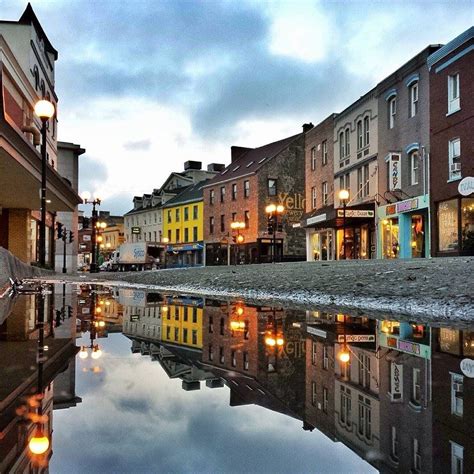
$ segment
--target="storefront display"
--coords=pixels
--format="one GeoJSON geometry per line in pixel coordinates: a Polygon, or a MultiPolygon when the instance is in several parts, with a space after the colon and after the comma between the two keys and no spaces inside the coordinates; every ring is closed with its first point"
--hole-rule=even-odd
{"type": "Polygon", "coordinates": [[[324,260],[333,260],[334,258],[333,229],[324,230],[312,233],[310,236],[310,246],[312,259],[313,261],[324,260]]]}

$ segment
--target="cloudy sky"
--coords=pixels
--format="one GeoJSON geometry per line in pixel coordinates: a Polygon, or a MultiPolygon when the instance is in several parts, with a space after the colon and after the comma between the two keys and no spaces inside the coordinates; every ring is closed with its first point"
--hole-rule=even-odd
{"type": "MultiPolygon", "coordinates": [[[[81,190],[100,191],[104,198],[103,208],[120,214],[130,209],[132,197],[159,187],[171,171],[181,171],[186,160],[229,163],[231,145],[258,146],[299,132],[304,121],[316,123],[331,113],[341,110],[430,43],[445,43],[474,24],[474,1],[419,2],[397,1],[245,1],[69,0],[35,0],[32,4],[50,40],[59,52],[56,81],[59,104],[59,139],[78,143],[88,151],[81,159],[81,190]]],[[[26,5],[24,0],[0,0],[1,19],[18,19],[26,5]]]]}

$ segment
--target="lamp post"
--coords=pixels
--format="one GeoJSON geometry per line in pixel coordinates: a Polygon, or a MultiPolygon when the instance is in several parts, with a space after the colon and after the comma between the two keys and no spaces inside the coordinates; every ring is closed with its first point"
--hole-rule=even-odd
{"type": "Polygon", "coordinates": [[[92,212],[92,221],[91,219],[92,229],[91,241],[92,247],[92,258],[90,266],[90,273],[98,273],[97,258],[97,213],[96,206],[101,205],[101,200],[96,193],[92,199],[90,192],[83,192],[82,197],[84,204],[92,204],[93,207],[92,212]]]}
{"type": "Polygon", "coordinates": [[[46,257],[46,211],[47,165],[47,121],[54,115],[55,111],[54,105],[50,102],[46,100],[40,100],[35,105],[34,110],[36,115],[41,119],[42,123],[41,133],[42,137],[41,146],[41,157],[42,161],[41,176],[41,191],[40,195],[41,199],[41,217],[39,237],[39,262],[42,267],[45,267],[46,257]]]}
{"type": "Polygon", "coordinates": [[[276,232],[280,230],[278,220],[278,216],[283,214],[285,210],[283,205],[270,204],[266,206],[265,211],[268,217],[268,230],[272,235],[272,263],[275,263],[276,259],[276,232]]]}
{"type": "Polygon", "coordinates": [[[339,192],[338,197],[339,195],[339,200],[342,201],[343,207],[343,259],[346,259],[347,255],[346,254],[346,209],[347,201],[349,198],[349,191],[345,189],[341,189],[339,192]]]}
{"type": "Polygon", "coordinates": [[[162,240],[162,241],[165,245],[164,246],[163,265],[164,268],[166,268],[166,262],[167,244],[169,243],[169,239],[168,237],[164,237],[162,240]]]}
{"type": "Polygon", "coordinates": [[[237,233],[234,237],[233,235],[233,240],[235,244],[235,250],[234,255],[235,261],[235,265],[237,265],[237,262],[240,248],[240,244],[244,242],[245,238],[244,237],[240,232],[241,229],[245,229],[246,225],[245,226],[245,222],[233,221],[235,222],[231,222],[230,226],[232,230],[237,232],[237,233]]]}

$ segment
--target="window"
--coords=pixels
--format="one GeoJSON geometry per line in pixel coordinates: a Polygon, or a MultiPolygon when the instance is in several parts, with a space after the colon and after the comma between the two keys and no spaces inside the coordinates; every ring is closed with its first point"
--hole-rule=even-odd
{"type": "Polygon", "coordinates": [[[172,214],[171,210],[168,210],[167,215],[167,222],[170,223],[172,222],[172,214]]]}
{"type": "Polygon", "coordinates": [[[438,203],[438,243],[439,251],[449,252],[458,250],[458,202],[457,198],[452,200],[445,201],[438,203]]]}
{"type": "Polygon", "coordinates": [[[394,460],[398,460],[399,454],[399,442],[396,427],[392,425],[391,432],[391,456],[394,460]]]}
{"type": "Polygon", "coordinates": [[[389,100],[389,129],[393,129],[395,124],[396,108],[396,97],[394,97],[389,100]]]}
{"type": "Polygon", "coordinates": [[[180,220],[180,210],[178,207],[175,211],[175,216],[176,222],[179,222],[180,220]]]}
{"type": "Polygon", "coordinates": [[[459,137],[449,141],[448,149],[449,157],[449,180],[454,180],[461,179],[461,146],[459,137]]]}
{"type": "Polygon", "coordinates": [[[366,388],[370,388],[370,379],[371,375],[370,368],[370,356],[361,354],[359,358],[359,384],[366,388]]]}
{"type": "Polygon", "coordinates": [[[209,318],[209,327],[208,331],[209,333],[213,333],[214,331],[213,332],[214,327],[213,322],[213,318],[211,315],[209,318]]]}
{"type": "Polygon", "coordinates": [[[463,251],[468,251],[474,249],[474,198],[463,198],[461,202],[461,235],[462,240],[461,242],[463,251]]]}
{"type": "Polygon", "coordinates": [[[370,143],[370,131],[369,118],[367,115],[364,119],[364,146],[368,146],[370,143]]]}
{"type": "Polygon", "coordinates": [[[210,192],[210,204],[213,205],[215,201],[215,192],[216,191],[212,190],[210,192]]]}
{"type": "Polygon", "coordinates": [[[250,193],[250,184],[249,180],[245,180],[247,181],[244,181],[244,197],[247,198],[249,197],[250,193]]]}
{"type": "Polygon", "coordinates": [[[225,324],[224,318],[221,318],[220,321],[220,335],[224,335],[224,326],[225,328],[224,324],[225,324]]]}
{"type": "Polygon", "coordinates": [[[322,185],[322,202],[323,206],[329,205],[328,204],[328,184],[327,182],[323,182],[322,185]]]}
{"type": "Polygon", "coordinates": [[[421,370],[417,368],[413,368],[412,373],[412,389],[411,402],[416,405],[420,405],[421,403],[421,370]]]}
{"type": "Polygon", "coordinates": [[[221,364],[224,364],[225,362],[224,352],[224,348],[221,346],[219,349],[219,360],[221,364]]]}
{"type": "Polygon", "coordinates": [[[314,381],[311,382],[312,388],[312,405],[315,406],[317,405],[317,397],[316,382],[314,381]]]}
{"type": "Polygon", "coordinates": [[[154,242],[157,242],[157,233],[158,232],[154,231],[154,242]]]}
{"type": "Polygon", "coordinates": [[[421,450],[419,441],[415,438],[413,440],[413,470],[416,472],[421,472],[421,450]]]}
{"type": "Polygon", "coordinates": [[[463,457],[464,447],[452,441],[450,441],[451,447],[451,474],[463,474],[464,471],[463,466],[463,457]]]}
{"type": "Polygon", "coordinates": [[[235,184],[232,184],[232,200],[234,200],[234,202],[237,198],[237,184],[233,183],[235,184]]]}
{"type": "Polygon", "coordinates": [[[168,241],[171,242],[172,240],[172,232],[170,228],[168,231],[168,241]]]}
{"type": "Polygon", "coordinates": [[[351,425],[351,390],[341,385],[341,394],[340,401],[341,407],[339,416],[340,422],[348,427],[352,426],[351,425]]]}
{"type": "Polygon", "coordinates": [[[312,364],[315,365],[317,360],[317,346],[316,342],[313,341],[312,346],[312,364]]]}
{"type": "Polygon", "coordinates": [[[225,215],[221,215],[220,218],[220,230],[221,232],[225,232],[225,215]]]}
{"type": "Polygon", "coordinates": [[[324,345],[326,346],[323,346],[323,368],[324,370],[328,370],[329,366],[329,357],[328,346],[324,345]]]}
{"type": "Polygon", "coordinates": [[[323,410],[326,414],[328,411],[328,389],[325,387],[323,387],[323,410]]]}
{"type": "Polygon", "coordinates": [[[370,179],[369,174],[369,164],[365,164],[363,169],[364,173],[364,179],[363,177],[364,182],[363,189],[364,187],[363,194],[365,197],[369,196],[370,192],[369,183],[370,179]]]}
{"type": "Polygon", "coordinates": [[[418,176],[419,170],[419,156],[418,151],[413,151],[415,152],[410,153],[410,185],[414,185],[418,184],[419,180],[418,176]]]}
{"type": "Polygon", "coordinates": [[[176,229],[176,241],[177,243],[180,242],[180,229],[176,229]]]}
{"type": "Polygon", "coordinates": [[[316,168],[316,147],[312,147],[311,150],[311,169],[313,172],[316,168]]]}
{"type": "Polygon", "coordinates": [[[225,199],[225,190],[226,192],[225,186],[222,186],[220,189],[220,202],[223,203],[225,199]]]}
{"type": "Polygon", "coordinates": [[[214,218],[212,215],[209,219],[209,233],[212,234],[214,233],[214,218]]]}
{"type": "Polygon", "coordinates": [[[363,139],[362,122],[360,119],[357,123],[357,149],[360,150],[363,146],[363,139]]]}
{"type": "Polygon", "coordinates": [[[312,209],[316,209],[317,205],[317,198],[316,191],[316,187],[312,187],[311,190],[311,197],[312,209]]]}
{"type": "Polygon", "coordinates": [[[188,221],[189,219],[189,209],[190,208],[186,207],[184,209],[184,221],[188,221]]]}
{"type": "Polygon", "coordinates": [[[189,229],[186,227],[184,230],[184,242],[189,242],[189,229]]]}
{"type": "Polygon", "coordinates": [[[186,343],[187,343],[188,339],[188,332],[187,328],[183,328],[183,342],[186,343]]]}
{"type": "Polygon", "coordinates": [[[243,366],[244,370],[249,370],[249,361],[248,352],[243,352],[243,366]]]}
{"type": "Polygon", "coordinates": [[[327,144],[327,140],[324,140],[322,143],[322,166],[327,165],[328,159],[328,153],[327,144]]]}
{"type": "Polygon", "coordinates": [[[196,330],[192,330],[192,343],[193,345],[197,345],[198,343],[197,336],[197,332],[196,330]]]}
{"type": "Polygon", "coordinates": [[[343,159],[345,156],[344,136],[344,132],[340,132],[339,135],[339,151],[340,159],[343,159]]]}
{"type": "Polygon", "coordinates": [[[348,127],[345,131],[345,155],[347,158],[350,154],[350,130],[348,127]]]}
{"type": "Polygon", "coordinates": [[[459,74],[456,74],[448,76],[448,113],[453,113],[460,110],[460,91],[459,74]]]}
{"type": "Polygon", "coordinates": [[[198,218],[198,207],[199,206],[195,205],[193,207],[193,220],[197,220],[198,218]]]}
{"type": "Polygon", "coordinates": [[[187,322],[188,320],[188,312],[189,308],[184,308],[183,315],[183,321],[187,322]]]}
{"type": "Polygon", "coordinates": [[[193,240],[194,242],[198,241],[198,227],[193,227],[193,240]]]}
{"type": "Polygon", "coordinates": [[[410,104],[410,112],[409,117],[413,117],[417,114],[418,110],[418,82],[415,82],[415,83],[411,85],[409,90],[410,104]]]}
{"type": "Polygon", "coordinates": [[[195,325],[197,322],[197,309],[198,308],[194,307],[192,309],[192,321],[195,325]]]}
{"type": "Polygon", "coordinates": [[[232,212],[232,222],[236,222],[236,217],[237,213],[236,212],[232,212]]]}
{"type": "Polygon", "coordinates": [[[244,216],[245,228],[247,228],[248,230],[250,223],[249,211],[245,211],[244,214],[244,216]]]}
{"type": "Polygon", "coordinates": [[[174,340],[177,341],[179,340],[179,328],[177,327],[175,327],[174,332],[174,340]]]}
{"type": "Polygon", "coordinates": [[[451,373],[451,414],[459,417],[463,417],[463,397],[464,381],[464,377],[459,374],[451,373]]]}
{"type": "Polygon", "coordinates": [[[358,428],[358,432],[360,436],[364,436],[367,440],[371,440],[372,433],[371,432],[371,412],[370,399],[362,397],[363,396],[359,395],[359,409],[358,428]]]}
{"type": "Polygon", "coordinates": [[[268,179],[268,195],[271,196],[276,196],[277,194],[277,180],[275,179],[268,179]]]}
{"type": "Polygon", "coordinates": [[[357,197],[361,197],[362,196],[363,180],[363,171],[362,167],[361,167],[357,169],[357,197]]]}
{"type": "Polygon", "coordinates": [[[209,344],[208,352],[209,354],[209,360],[212,361],[213,361],[214,357],[213,348],[212,344],[209,344]]]}

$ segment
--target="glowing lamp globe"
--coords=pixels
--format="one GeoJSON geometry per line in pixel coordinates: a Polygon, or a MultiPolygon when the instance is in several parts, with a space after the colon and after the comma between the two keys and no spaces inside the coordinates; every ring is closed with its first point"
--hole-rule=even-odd
{"type": "Polygon", "coordinates": [[[341,189],[338,195],[340,200],[345,200],[349,199],[349,191],[345,189],[341,189]]]}
{"type": "Polygon", "coordinates": [[[47,120],[51,118],[54,114],[55,111],[54,106],[52,103],[46,100],[39,100],[35,105],[34,109],[35,113],[39,118],[43,120],[47,120]]]}
{"type": "Polygon", "coordinates": [[[86,359],[88,356],[87,348],[83,347],[82,347],[79,352],[79,357],[82,359],[86,359]]]}
{"type": "Polygon", "coordinates": [[[271,213],[275,212],[277,208],[275,204],[271,204],[267,206],[266,205],[265,212],[267,213],[271,213]]]}
{"type": "Polygon", "coordinates": [[[339,360],[343,363],[345,363],[349,362],[350,359],[350,355],[349,351],[345,350],[343,350],[343,351],[339,353],[339,360]]]}
{"type": "Polygon", "coordinates": [[[33,454],[37,455],[41,455],[45,453],[48,449],[50,443],[48,437],[43,434],[41,430],[38,430],[33,437],[29,440],[29,449],[33,454]]]}
{"type": "Polygon", "coordinates": [[[275,207],[277,208],[276,209],[277,213],[283,213],[285,209],[283,205],[279,205],[275,207]]]}

